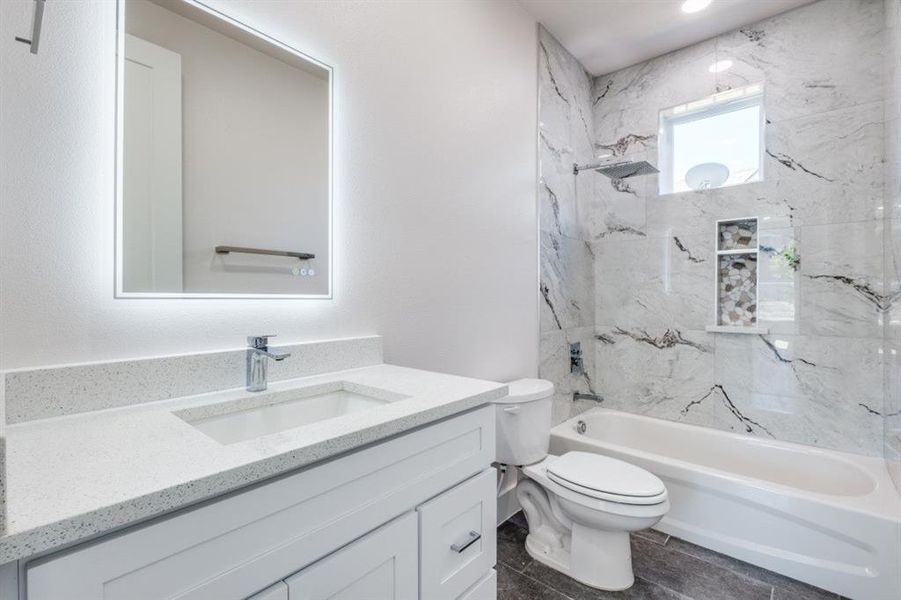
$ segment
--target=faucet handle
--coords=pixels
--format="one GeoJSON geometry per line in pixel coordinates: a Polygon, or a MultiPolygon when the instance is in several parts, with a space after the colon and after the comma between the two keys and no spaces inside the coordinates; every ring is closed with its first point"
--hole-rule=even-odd
{"type": "Polygon", "coordinates": [[[259,349],[264,349],[268,347],[268,342],[269,338],[276,337],[276,334],[268,334],[270,335],[248,336],[247,341],[248,347],[259,349]]]}

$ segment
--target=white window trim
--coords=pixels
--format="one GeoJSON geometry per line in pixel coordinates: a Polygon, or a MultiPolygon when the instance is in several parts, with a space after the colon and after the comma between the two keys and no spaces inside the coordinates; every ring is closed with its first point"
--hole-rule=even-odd
{"type": "Polygon", "coordinates": [[[673,126],[724,114],[755,106],[759,107],[759,141],[758,176],[754,180],[720,186],[722,188],[761,182],[766,178],[764,170],[766,150],[765,128],[766,122],[763,84],[755,84],[721,93],[696,101],[659,111],[658,150],[658,167],[660,171],[658,182],[658,195],[669,195],[689,192],[673,190],[673,164],[674,160],[673,133],[673,126]],[[665,182],[668,191],[662,191],[665,182]]]}

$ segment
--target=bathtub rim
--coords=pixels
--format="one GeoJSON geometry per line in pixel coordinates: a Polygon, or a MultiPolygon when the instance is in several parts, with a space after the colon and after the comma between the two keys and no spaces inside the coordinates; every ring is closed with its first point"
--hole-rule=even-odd
{"type": "Polygon", "coordinates": [[[551,428],[551,446],[555,438],[593,444],[625,456],[633,455],[643,460],[688,472],[694,472],[736,485],[747,486],[764,493],[775,493],[807,501],[820,502],[844,510],[848,510],[889,520],[901,524],[901,499],[891,479],[884,459],[779,440],[762,439],[754,436],[600,407],[594,407],[551,428]],[[740,440],[744,443],[759,444],[817,455],[826,455],[832,460],[840,460],[860,470],[873,481],[873,488],[869,493],[861,495],[846,495],[826,494],[749,476],[643,450],[639,447],[617,444],[576,432],[575,424],[590,415],[602,416],[606,414],[620,416],[641,421],[659,422],[664,426],[691,431],[697,431],[726,440],[740,440]]]}

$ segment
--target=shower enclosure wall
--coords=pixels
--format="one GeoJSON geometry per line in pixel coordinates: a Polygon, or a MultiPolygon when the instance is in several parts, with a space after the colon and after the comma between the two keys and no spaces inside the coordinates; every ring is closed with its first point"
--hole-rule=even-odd
{"type": "Polygon", "coordinates": [[[901,362],[901,299],[896,295],[901,288],[901,205],[901,0],[886,0],[886,18],[884,74],[885,92],[885,206],[886,210],[885,243],[885,285],[892,293],[893,300],[884,320],[885,352],[885,401],[884,414],[885,456],[896,487],[901,493],[901,362]]]}
{"type": "Polygon", "coordinates": [[[595,404],[571,401],[573,390],[598,394],[606,407],[665,419],[874,456],[901,451],[897,435],[899,417],[897,349],[901,344],[895,300],[901,291],[895,263],[899,195],[898,26],[899,0],[821,0],[775,17],[607,75],[592,77],[543,29],[539,35],[541,203],[541,375],[557,383],[556,422],[595,404]],[[572,165],[597,161],[599,156],[658,164],[657,132],[659,110],[756,83],[765,84],[765,157],[763,181],[730,187],[660,195],[657,174],[617,181],[589,170],[573,175],[572,165]],[[716,324],[716,221],[757,217],[757,285],[756,322],[766,333],[742,334],[710,333],[707,328],[716,324]],[[568,343],[580,340],[585,356],[585,375],[570,374],[568,343]],[[731,68],[715,73],[712,64],[729,59],[731,68]]]}

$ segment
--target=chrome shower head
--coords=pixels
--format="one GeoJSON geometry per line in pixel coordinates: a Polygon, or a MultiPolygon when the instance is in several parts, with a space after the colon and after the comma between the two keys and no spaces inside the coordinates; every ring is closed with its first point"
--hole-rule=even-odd
{"type": "Polygon", "coordinates": [[[591,169],[612,179],[625,179],[635,176],[651,174],[659,172],[658,169],[646,161],[624,161],[613,163],[596,163],[585,165],[574,164],[572,173],[577,174],[582,170],[591,169]]]}
{"type": "Polygon", "coordinates": [[[636,162],[620,162],[602,166],[595,169],[595,171],[612,179],[623,179],[635,176],[651,174],[659,172],[659,170],[646,161],[640,161],[636,162]]]}

